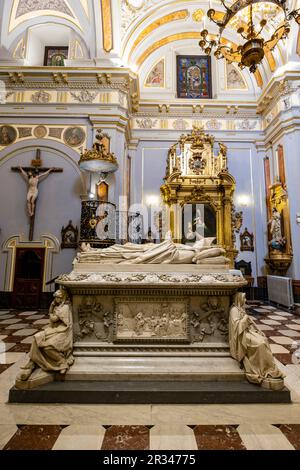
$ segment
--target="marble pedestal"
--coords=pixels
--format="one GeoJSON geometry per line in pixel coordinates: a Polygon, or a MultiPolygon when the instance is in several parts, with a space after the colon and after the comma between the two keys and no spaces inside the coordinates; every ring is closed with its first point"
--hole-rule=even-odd
{"type": "Polygon", "coordinates": [[[244,373],[237,362],[230,357],[228,341],[228,316],[232,295],[246,283],[241,273],[218,267],[191,265],[109,265],[75,264],[72,273],[61,277],[58,282],[67,289],[72,298],[74,329],[74,352],[75,362],[66,375],[64,380],[101,380],[170,381],[179,380],[228,381],[244,380],[244,373]]]}
{"type": "Polygon", "coordinates": [[[97,403],[254,403],[289,402],[290,396],[287,390],[272,392],[247,382],[243,371],[237,362],[230,356],[228,340],[228,316],[233,294],[246,283],[240,271],[193,265],[84,265],[75,263],[73,271],[68,275],[60,276],[59,283],[67,289],[72,300],[74,340],[74,364],[65,375],[49,373],[36,370],[27,382],[18,381],[10,393],[10,402],[97,403]]]}

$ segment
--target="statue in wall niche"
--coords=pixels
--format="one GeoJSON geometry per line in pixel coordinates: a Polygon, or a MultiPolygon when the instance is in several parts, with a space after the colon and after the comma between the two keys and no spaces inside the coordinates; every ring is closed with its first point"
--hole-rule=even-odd
{"type": "Polygon", "coordinates": [[[59,289],[54,294],[54,299],[51,304],[49,310],[49,323],[46,328],[40,331],[33,336],[33,340],[29,354],[30,361],[21,368],[21,372],[17,375],[17,380],[27,381],[36,367],[40,367],[43,371],[53,371],[65,374],[69,368],[74,363],[74,359],[72,353],[73,345],[72,311],[70,301],[67,292],[63,289],[59,289]]]}
{"type": "Polygon", "coordinates": [[[270,231],[272,238],[270,242],[269,243],[273,249],[277,249],[281,250],[284,246],[286,242],[286,241],[282,235],[281,216],[281,215],[278,210],[274,207],[273,206],[272,212],[272,216],[268,224],[270,224],[270,231]]]}
{"type": "Polygon", "coordinates": [[[108,248],[101,249],[91,248],[89,244],[83,243],[81,247],[82,252],[77,254],[77,262],[81,263],[98,262],[104,264],[192,264],[228,265],[229,261],[225,256],[225,249],[211,245],[215,238],[204,238],[195,242],[192,246],[175,243],[170,239],[158,244],[150,243],[142,245],[127,243],[123,245],[114,245],[108,248]]]}
{"type": "Polygon", "coordinates": [[[242,363],[244,367],[248,381],[254,383],[259,384],[263,387],[278,390],[282,389],[284,385],[284,374],[278,368],[276,364],[267,339],[264,333],[257,327],[255,323],[246,313],[245,309],[246,297],[245,293],[237,293],[234,297],[234,301],[229,313],[229,338],[230,352],[233,358],[242,363]]]}

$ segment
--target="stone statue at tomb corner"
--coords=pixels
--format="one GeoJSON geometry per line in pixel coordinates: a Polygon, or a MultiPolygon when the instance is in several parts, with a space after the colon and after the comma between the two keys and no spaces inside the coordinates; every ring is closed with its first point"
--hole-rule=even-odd
{"type": "Polygon", "coordinates": [[[69,297],[65,289],[59,289],[54,294],[54,299],[51,304],[49,310],[49,323],[45,328],[34,335],[33,340],[29,354],[29,360],[27,364],[22,367],[17,377],[17,380],[27,381],[36,368],[40,368],[44,371],[58,372],[64,375],[74,362],[73,353],[73,347],[72,309],[69,297]]]}
{"type": "Polygon", "coordinates": [[[246,297],[245,293],[240,292],[235,294],[233,304],[229,313],[229,338],[230,352],[233,358],[240,362],[245,369],[246,377],[250,383],[260,384],[262,387],[280,391],[284,385],[284,375],[279,369],[276,364],[268,341],[264,333],[258,328],[253,320],[246,313],[245,309],[246,297]]]}

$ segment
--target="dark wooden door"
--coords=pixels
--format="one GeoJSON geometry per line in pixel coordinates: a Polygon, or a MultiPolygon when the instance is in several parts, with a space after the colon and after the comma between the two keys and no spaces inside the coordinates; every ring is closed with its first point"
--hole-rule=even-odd
{"type": "Polygon", "coordinates": [[[40,307],[40,297],[42,290],[44,266],[45,248],[17,248],[14,285],[13,294],[13,308],[20,309],[35,309],[40,307]]]}

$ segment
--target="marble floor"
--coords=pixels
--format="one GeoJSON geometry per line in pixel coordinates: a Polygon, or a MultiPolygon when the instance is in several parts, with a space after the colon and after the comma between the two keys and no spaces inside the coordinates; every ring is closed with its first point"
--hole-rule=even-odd
{"type": "Polygon", "coordinates": [[[8,392],[13,383],[20,365],[24,363],[33,334],[44,327],[47,322],[47,311],[34,312],[0,311],[0,450],[137,450],[141,449],[160,450],[276,450],[300,450],[300,365],[292,364],[292,354],[300,339],[300,317],[282,309],[278,309],[266,304],[248,306],[248,311],[269,339],[275,357],[279,366],[286,374],[285,385],[291,390],[292,404],[208,405],[75,405],[7,404],[8,392]]]}

